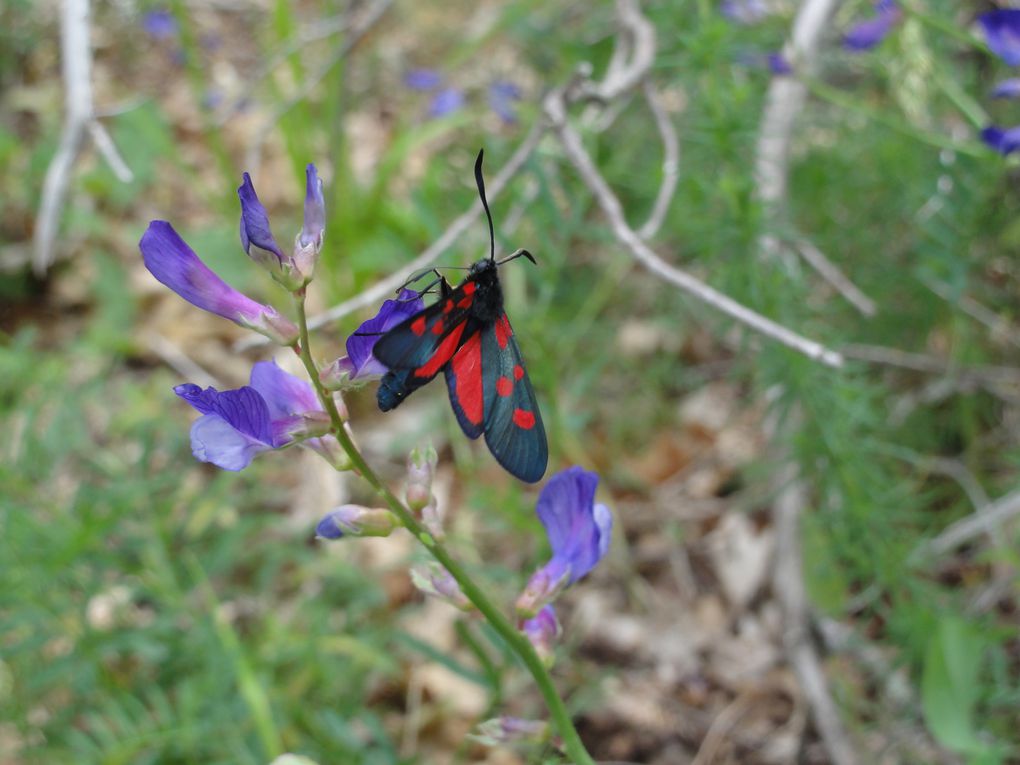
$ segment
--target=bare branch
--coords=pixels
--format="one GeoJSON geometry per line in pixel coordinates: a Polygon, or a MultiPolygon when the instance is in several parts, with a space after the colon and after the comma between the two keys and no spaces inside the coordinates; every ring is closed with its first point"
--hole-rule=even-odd
{"type": "Polygon", "coordinates": [[[584,182],[595,197],[607,218],[616,237],[642,265],[661,278],[760,333],[817,361],[835,368],[842,366],[843,358],[839,353],[800,335],[757,313],[710,287],[688,273],[666,263],[644,243],[626,222],[620,202],[595,166],[576,131],[567,122],[563,91],[554,89],[545,100],[545,111],[560,138],[563,148],[584,182]]]}
{"type": "Polygon", "coordinates": [[[922,281],[930,290],[945,300],[955,304],[965,313],[989,329],[992,334],[993,338],[1002,338],[1016,347],[1020,347],[1020,334],[1010,322],[967,295],[957,295],[947,283],[932,279],[922,281]]]}
{"type": "Polygon", "coordinates": [[[336,65],[343,60],[364,36],[385,14],[394,0],[375,0],[357,23],[351,26],[349,33],[337,50],[314,72],[305,79],[294,95],[275,108],[256,132],[245,155],[245,167],[252,173],[256,172],[260,161],[262,146],[281,118],[295,106],[309,96],[336,65]]]}
{"type": "Polygon", "coordinates": [[[650,80],[646,79],[643,84],[643,93],[655,120],[662,141],[664,154],[662,167],[663,177],[652,211],[647,221],[637,232],[641,238],[647,240],[655,236],[664,221],[676,191],[679,178],[679,142],[677,134],[669,115],[662,104],[658,94],[650,80]]]}
{"type": "Polygon", "coordinates": [[[44,275],[54,259],[54,247],[66,194],[69,187],[74,163],[83,145],[86,130],[90,131],[97,147],[119,180],[127,182],[132,178],[131,172],[117,152],[110,137],[95,119],[91,79],[92,55],[89,37],[90,8],[89,0],[64,0],[61,12],[61,52],[62,74],[65,91],[65,119],[58,148],[51,161],[45,176],[34,234],[32,265],[36,275],[44,275]]]}
{"type": "MultiPolygon", "coordinates": [[[[443,233],[402,271],[385,278],[366,290],[343,302],[309,319],[309,328],[314,330],[363,308],[377,305],[381,300],[392,295],[405,280],[407,274],[429,266],[452,245],[482,214],[481,201],[475,201],[470,208],[453,221],[443,233]]],[[[547,128],[540,124],[534,127],[507,162],[486,186],[487,197],[490,203],[499,196],[528,160],[537,147],[547,128]]],[[[239,351],[268,344],[268,340],[262,336],[254,335],[235,344],[235,350],[239,351]]]]}
{"type": "Polygon", "coordinates": [[[806,262],[831,286],[835,289],[864,316],[871,317],[875,315],[877,311],[875,302],[861,291],[851,280],[810,241],[805,238],[799,238],[795,244],[797,250],[806,262]]]}
{"type": "Polygon", "coordinates": [[[807,599],[803,581],[803,570],[800,543],[800,516],[807,502],[806,489],[798,474],[798,468],[792,460],[788,459],[777,477],[779,492],[773,503],[772,518],[776,536],[775,563],[772,590],[782,609],[784,629],[782,637],[786,654],[810,707],[815,724],[833,763],[837,765],[851,765],[858,762],[854,748],[845,734],[839,713],[828,690],[826,679],[816,650],[810,639],[807,599]]]}
{"type": "Polygon", "coordinates": [[[928,557],[944,554],[966,543],[983,534],[996,535],[1004,523],[1020,514],[1020,491],[1015,491],[1001,498],[970,515],[950,525],[936,537],[918,547],[911,557],[915,562],[928,557]]]}
{"type": "Polygon", "coordinates": [[[960,367],[933,356],[905,351],[890,347],[862,344],[851,344],[841,347],[841,352],[847,358],[929,374],[943,375],[962,381],[981,385],[1000,384],[1020,384],[1020,368],[993,366],[988,365],[960,367]]]}
{"type": "MultiPolygon", "coordinates": [[[[767,205],[781,205],[785,203],[787,187],[789,155],[794,125],[803,107],[807,93],[806,85],[795,77],[774,77],[771,82],[766,98],[766,105],[760,127],[756,158],[756,174],[759,197],[767,205]]],[[[818,45],[828,21],[839,5],[841,0],[804,0],[796,16],[790,42],[782,53],[798,69],[809,73],[813,69],[818,45]]]]}

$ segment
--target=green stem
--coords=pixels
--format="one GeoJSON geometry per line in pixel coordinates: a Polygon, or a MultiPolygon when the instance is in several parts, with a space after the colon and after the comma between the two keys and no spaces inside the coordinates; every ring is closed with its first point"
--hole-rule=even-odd
{"type": "Polygon", "coordinates": [[[333,397],[323,386],[310,351],[304,291],[295,292],[295,302],[300,332],[299,345],[295,348],[304,364],[319,398],[332,421],[332,432],[350,459],[356,471],[371,485],[408,530],[456,580],[464,594],[523,663],[534,679],[544,699],[567,754],[575,765],[596,765],[587,751],[555,686],[549,671],[529,641],[511,622],[474,582],[470,575],[427,530],[414,515],[383,483],[366,462],[346,431],[333,397]]]}

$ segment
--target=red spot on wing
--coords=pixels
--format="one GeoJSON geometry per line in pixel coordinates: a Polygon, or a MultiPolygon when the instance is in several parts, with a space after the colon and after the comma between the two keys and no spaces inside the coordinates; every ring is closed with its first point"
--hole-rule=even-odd
{"type": "Polygon", "coordinates": [[[455,389],[457,401],[467,420],[475,425],[481,425],[483,417],[483,385],[481,369],[481,332],[476,332],[461,348],[452,359],[451,363],[456,382],[455,389]]]}
{"type": "Polygon", "coordinates": [[[423,365],[414,371],[414,377],[429,378],[435,375],[450,359],[456,350],[466,322],[461,322],[442,340],[429,360],[423,365]]]}
{"type": "Polygon", "coordinates": [[[465,295],[471,296],[477,289],[477,285],[472,281],[467,281],[461,288],[465,295]]]}
{"type": "Polygon", "coordinates": [[[452,299],[448,299],[445,303],[443,309],[443,314],[449,314],[453,310],[454,304],[452,299]]]}
{"type": "Polygon", "coordinates": [[[519,408],[514,410],[513,417],[513,422],[522,429],[529,430],[534,427],[536,419],[533,413],[519,408]]]}
{"type": "Polygon", "coordinates": [[[424,314],[422,314],[412,322],[411,327],[412,332],[417,336],[421,336],[424,334],[426,325],[426,318],[424,314]]]}
{"type": "Polygon", "coordinates": [[[472,305],[473,299],[471,296],[466,296],[456,303],[458,307],[464,309],[468,308],[472,305]]]}
{"type": "Polygon", "coordinates": [[[440,319],[435,324],[432,329],[433,334],[437,335],[437,336],[442,334],[444,329],[444,322],[440,319]]]}
{"type": "Polygon", "coordinates": [[[513,333],[505,313],[497,320],[495,327],[495,332],[498,345],[502,349],[506,349],[509,338],[513,333]]]}
{"type": "Polygon", "coordinates": [[[515,380],[520,380],[524,375],[524,371],[523,367],[519,364],[514,366],[513,372],[513,376],[515,380]]]}
{"type": "Polygon", "coordinates": [[[496,390],[499,396],[505,397],[510,396],[513,390],[513,383],[507,376],[500,376],[496,383],[496,390]]]}

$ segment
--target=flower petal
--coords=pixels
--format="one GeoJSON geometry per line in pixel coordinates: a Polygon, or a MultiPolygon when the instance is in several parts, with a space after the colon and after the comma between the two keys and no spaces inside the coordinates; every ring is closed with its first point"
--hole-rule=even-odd
{"type": "Polygon", "coordinates": [[[242,185],[236,190],[242,207],[240,222],[240,236],[245,252],[257,260],[260,259],[251,251],[253,246],[272,254],[280,264],[285,261],[285,257],[276,242],[271,231],[267,212],[258,198],[248,173],[244,171],[242,185]]]}
{"type": "Polygon", "coordinates": [[[269,410],[266,402],[254,388],[247,386],[235,390],[219,391],[211,387],[204,390],[193,384],[183,384],[174,389],[176,394],[194,406],[197,410],[205,415],[215,415],[244,435],[268,446],[273,446],[272,431],[269,410]]]}
{"type": "Polygon", "coordinates": [[[413,90],[424,91],[432,90],[441,84],[442,77],[437,71],[423,68],[410,71],[405,76],[404,81],[407,86],[413,90]]]}
{"type": "Polygon", "coordinates": [[[255,455],[260,452],[270,450],[270,446],[250,437],[239,431],[217,414],[207,414],[196,420],[191,429],[191,445],[194,456],[200,461],[212,463],[224,470],[239,471],[248,466],[255,455]]]}
{"type": "Polygon", "coordinates": [[[322,411],[322,407],[312,385],[305,380],[284,371],[273,361],[261,361],[253,366],[250,377],[250,386],[261,396],[268,408],[269,418],[273,421],[284,419],[301,413],[313,411],[322,411]]]}
{"type": "Polygon", "coordinates": [[[437,92],[433,98],[429,107],[428,116],[432,118],[436,118],[449,115],[457,111],[462,108],[465,102],[464,92],[459,89],[454,87],[448,87],[437,92]]]}
{"type": "Polygon", "coordinates": [[[1000,9],[985,13],[978,17],[978,22],[983,30],[989,48],[1009,66],[1020,66],[1020,9],[1000,9]]]}
{"type": "Polygon", "coordinates": [[[1009,128],[1004,130],[996,126],[990,126],[982,130],[981,136],[984,142],[991,147],[1002,154],[1007,155],[1020,149],[1020,126],[1009,128]]]}
{"type": "Polygon", "coordinates": [[[852,51],[859,52],[868,50],[878,45],[888,34],[901,17],[901,12],[893,3],[883,6],[879,5],[879,11],[876,16],[856,24],[845,34],[843,42],[845,48],[852,51]]]}
{"type": "Polygon", "coordinates": [[[490,107],[501,119],[506,124],[514,124],[517,120],[514,104],[521,100],[521,90],[515,83],[503,80],[491,84],[488,91],[488,99],[490,107]]]}
{"type": "Polygon", "coordinates": [[[277,316],[274,309],[260,304],[226,284],[223,280],[204,264],[167,221],[154,220],[150,223],[139,244],[145,265],[155,278],[187,301],[200,308],[245,326],[257,323],[263,314],[277,316]]]}
{"type": "Polygon", "coordinates": [[[554,555],[547,567],[567,567],[569,571],[568,584],[572,584],[592,570],[607,550],[612,521],[607,508],[600,504],[598,511],[594,504],[594,495],[599,481],[598,475],[575,466],[554,475],[542,490],[536,505],[536,511],[545,528],[554,555]]]}
{"type": "Polygon", "coordinates": [[[350,371],[349,379],[354,379],[371,375],[383,375],[389,370],[373,356],[372,350],[382,335],[408,318],[423,310],[424,304],[418,293],[404,288],[397,300],[385,300],[376,316],[362,323],[354,333],[346,339],[347,358],[341,366],[350,371]]]}
{"type": "Polygon", "coordinates": [[[730,20],[740,24],[749,25],[754,24],[764,19],[769,13],[768,5],[763,0],[724,0],[721,4],[721,12],[730,20]]]}
{"type": "Polygon", "coordinates": [[[1020,78],[1010,78],[997,84],[991,93],[992,98],[1005,99],[1013,99],[1020,98],[1020,78]]]}

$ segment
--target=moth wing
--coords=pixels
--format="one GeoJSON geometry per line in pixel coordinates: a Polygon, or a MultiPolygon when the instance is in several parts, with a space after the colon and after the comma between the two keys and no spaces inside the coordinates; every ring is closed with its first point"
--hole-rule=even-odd
{"type": "Polygon", "coordinates": [[[548,460],[548,445],[543,423],[535,395],[524,365],[523,359],[507,318],[504,313],[492,326],[479,331],[483,417],[482,425],[487,446],[499,464],[520,480],[530,483],[539,481],[546,471],[548,460]]]}

